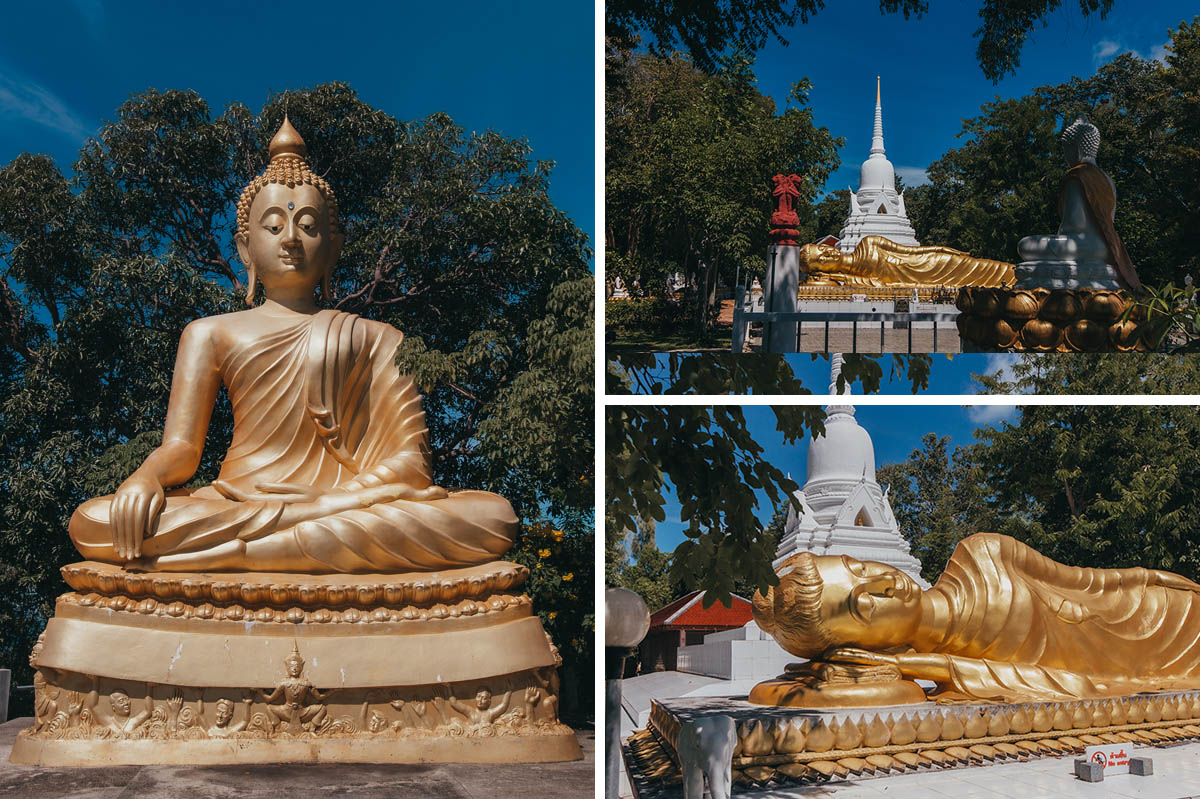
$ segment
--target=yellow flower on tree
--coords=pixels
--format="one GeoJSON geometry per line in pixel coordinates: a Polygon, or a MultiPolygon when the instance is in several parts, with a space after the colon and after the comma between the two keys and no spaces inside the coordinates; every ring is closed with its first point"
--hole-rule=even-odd
{"type": "Polygon", "coordinates": [[[567,582],[572,581],[574,576],[572,571],[563,576],[563,581],[567,582]]]}
{"type": "Polygon", "coordinates": [[[537,550],[539,558],[548,558],[551,554],[551,550],[547,548],[537,550]]]}

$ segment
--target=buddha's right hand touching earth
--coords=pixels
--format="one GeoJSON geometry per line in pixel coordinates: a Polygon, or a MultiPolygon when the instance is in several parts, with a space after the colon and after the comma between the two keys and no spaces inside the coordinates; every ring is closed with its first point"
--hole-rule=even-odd
{"type": "Polygon", "coordinates": [[[127,560],[139,558],[142,552],[142,541],[153,533],[158,516],[164,505],[164,490],[157,480],[144,474],[140,470],[135,472],[121,484],[113,498],[110,512],[113,547],[118,556],[127,560]]]}

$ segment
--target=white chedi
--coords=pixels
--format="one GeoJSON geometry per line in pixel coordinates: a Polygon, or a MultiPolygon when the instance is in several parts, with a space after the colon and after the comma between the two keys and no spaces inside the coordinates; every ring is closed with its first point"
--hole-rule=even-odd
{"type": "MultiPolygon", "coordinates": [[[[794,496],[800,506],[800,512],[790,508],[774,563],[776,569],[791,555],[805,551],[818,555],[846,555],[864,561],[880,562],[901,569],[927,588],[929,584],[920,576],[921,562],[910,553],[909,544],[901,534],[887,495],[876,480],[874,449],[870,434],[856,422],[853,405],[839,404],[828,406],[824,435],[813,438],[808,451],[806,483],[794,496]]],[[[831,393],[838,393],[836,385],[841,365],[841,355],[833,355],[831,393]]]]}
{"type": "Polygon", "coordinates": [[[879,80],[877,76],[877,92],[872,143],[869,158],[861,164],[859,190],[850,194],[850,212],[839,235],[838,249],[846,253],[852,252],[862,238],[872,235],[879,235],[897,243],[909,246],[920,246],[906,213],[903,194],[895,190],[895,168],[885,155],[882,125],[882,117],[879,80]]]}

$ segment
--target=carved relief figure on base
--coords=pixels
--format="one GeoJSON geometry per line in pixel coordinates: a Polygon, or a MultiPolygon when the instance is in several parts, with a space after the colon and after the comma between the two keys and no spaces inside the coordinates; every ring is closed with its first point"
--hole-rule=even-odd
{"type": "Polygon", "coordinates": [[[1142,568],[1102,569],[1072,567],[1055,562],[1011,537],[978,533],[960,541],[937,584],[924,592],[907,574],[883,564],[802,553],[792,556],[780,566],[780,585],[754,597],[754,619],[790,653],[814,660],[801,670],[808,673],[826,663],[848,670],[843,704],[855,705],[853,669],[882,668],[909,680],[924,679],[937,683],[936,696],[945,701],[976,700],[1009,702],[1081,699],[1200,687],[1200,585],[1173,573],[1142,568]]]}

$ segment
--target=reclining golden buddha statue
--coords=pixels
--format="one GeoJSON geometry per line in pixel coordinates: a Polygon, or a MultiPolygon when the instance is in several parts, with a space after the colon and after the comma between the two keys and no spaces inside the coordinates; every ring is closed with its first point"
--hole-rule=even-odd
{"type": "Polygon", "coordinates": [[[246,187],[237,206],[237,251],[247,269],[249,310],[196,320],[185,328],[179,346],[161,445],[111,495],[86,501],[70,518],[69,536],[87,561],[62,568],[72,592],[62,595],[34,653],[38,716],[13,747],[12,761],[48,765],[313,761],[547,761],[580,757],[574,732],[557,721],[559,656],[519,587],[529,574],[525,567],[499,560],[512,544],[519,523],[508,501],[485,491],[450,490],[434,485],[424,415],[412,376],[399,373],[394,360],[403,335],[387,324],[316,306],[317,287],[325,297],[342,243],[336,200],[330,186],[309,168],[304,141],[286,118],[271,144],[267,170],[246,187]],[[197,472],[213,407],[223,384],[233,407],[232,443],[211,486],[179,488],[197,472]],[[232,728],[230,710],[244,704],[244,718],[232,728]]]}
{"type": "Polygon", "coordinates": [[[800,248],[799,259],[800,270],[807,275],[805,285],[884,287],[979,286],[997,287],[1014,283],[1013,265],[1003,262],[974,257],[966,253],[943,246],[911,246],[899,244],[881,236],[871,235],[861,239],[852,252],[844,253],[833,246],[822,244],[806,244],[800,248]]]}
{"type": "Polygon", "coordinates": [[[1125,696],[1141,692],[1200,688],[1200,585],[1177,574],[1145,568],[1104,569],[1071,567],[1055,562],[1011,537],[978,533],[960,541],[937,583],[925,592],[906,574],[886,565],[840,556],[793,555],[779,567],[780,585],[754,597],[754,618],[786,651],[813,661],[789,668],[787,676],[757,685],[749,698],[756,703],[802,706],[877,705],[924,701],[925,693],[911,680],[924,679],[937,684],[932,697],[944,701],[1043,701],[1125,696]]]}

